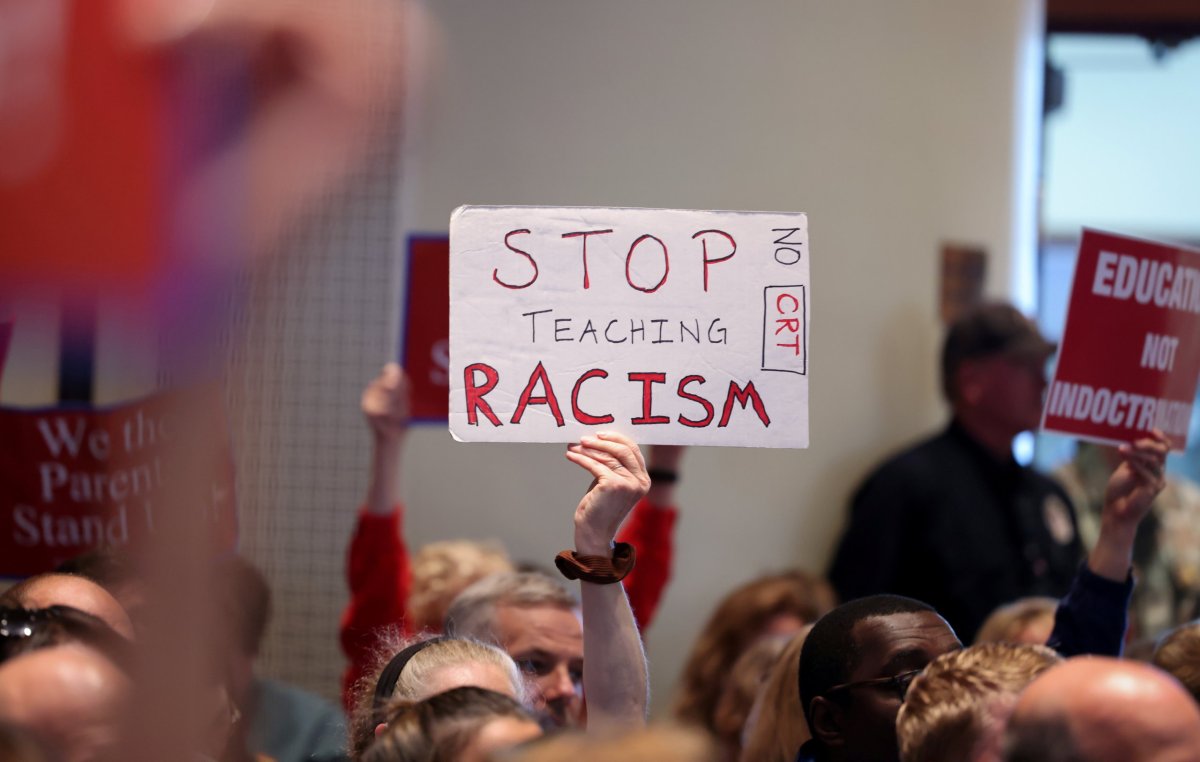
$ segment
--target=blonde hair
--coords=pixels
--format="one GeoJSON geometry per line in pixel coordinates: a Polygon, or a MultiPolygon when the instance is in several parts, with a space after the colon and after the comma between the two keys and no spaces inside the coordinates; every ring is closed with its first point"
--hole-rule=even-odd
{"type": "Polygon", "coordinates": [[[793,615],[805,623],[811,623],[834,607],[835,597],[831,587],[824,579],[798,569],[754,579],[730,593],[719,603],[698,638],[684,667],[678,696],[674,706],[674,716],[681,722],[696,724],[714,733],[714,711],[726,678],[733,664],[745,649],[759,638],[772,619],[780,615],[793,615]]]}
{"type": "Polygon", "coordinates": [[[798,684],[800,652],[812,625],[808,625],[791,639],[777,658],[755,700],[745,725],[740,759],[744,762],[793,762],[800,745],[812,738],[802,708],[798,684]]]}
{"type": "Polygon", "coordinates": [[[1180,626],[1168,633],[1160,643],[1154,653],[1152,663],[1180,681],[1196,700],[1200,703],[1200,620],[1180,626]]]}
{"type": "Polygon", "coordinates": [[[461,591],[476,581],[492,574],[512,572],[514,567],[506,552],[498,543],[463,540],[433,542],[422,547],[413,559],[411,592],[407,603],[411,630],[441,630],[450,604],[461,591]]]}
{"type": "Polygon", "coordinates": [[[974,639],[974,644],[993,643],[1021,643],[1020,636],[1022,632],[1039,619],[1048,619],[1053,620],[1058,606],[1058,600],[1048,597],[1026,597],[998,607],[986,619],[974,639]]]}
{"type": "Polygon", "coordinates": [[[511,697],[485,689],[470,686],[452,689],[418,701],[397,701],[390,706],[387,716],[387,729],[357,758],[364,762],[457,762],[465,749],[484,727],[495,720],[508,718],[536,725],[536,720],[531,713],[511,697]]]}
{"type": "Polygon", "coordinates": [[[1062,661],[1062,657],[1045,646],[1024,644],[988,643],[944,654],[933,661],[913,680],[897,717],[897,738],[902,762],[931,762],[948,759],[967,759],[977,744],[994,722],[990,707],[998,700],[1015,700],[1016,695],[1038,675],[1062,661]]]}
{"type": "MultiPolygon", "coordinates": [[[[524,680],[514,661],[507,653],[493,645],[465,638],[440,638],[412,656],[399,674],[384,710],[385,715],[395,705],[408,704],[428,698],[427,686],[431,677],[442,668],[469,663],[494,665],[504,673],[511,684],[515,700],[523,704],[528,703],[528,694],[524,680]]],[[[349,740],[352,757],[359,758],[375,738],[374,731],[379,719],[374,703],[376,688],[383,670],[393,657],[406,648],[430,639],[429,634],[407,639],[399,637],[394,630],[386,632],[376,650],[372,668],[365,679],[357,685],[349,740]]]]}
{"type": "Polygon", "coordinates": [[[603,738],[575,733],[563,733],[515,752],[510,752],[499,757],[503,762],[611,762],[616,759],[625,762],[719,762],[718,752],[711,739],[698,730],[667,725],[635,729],[617,737],[603,738]]]}

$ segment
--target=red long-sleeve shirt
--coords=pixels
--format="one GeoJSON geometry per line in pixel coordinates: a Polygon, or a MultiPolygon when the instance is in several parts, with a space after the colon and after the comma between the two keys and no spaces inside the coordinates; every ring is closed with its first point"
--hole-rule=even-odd
{"type": "MultiPolygon", "coordinates": [[[[391,514],[377,515],[361,511],[347,555],[347,574],[351,597],[342,617],[339,631],[342,649],[350,661],[343,675],[343,702],[348,712],[352,708],[353,688],[369,667],[377,632],[388,626],[399,626],[407,635],[407,603],[411,588],[410,556],[402,534],[403,506],[398,505],[391,514]]],[[[650,626],[672,571],[673,534],[678,512],[673,506],[655,506],[644,498],[633,509],[617,539],[635,546],[637,556],[636,565],[623,582],[635,617],[643,632],[650,626]]]]}

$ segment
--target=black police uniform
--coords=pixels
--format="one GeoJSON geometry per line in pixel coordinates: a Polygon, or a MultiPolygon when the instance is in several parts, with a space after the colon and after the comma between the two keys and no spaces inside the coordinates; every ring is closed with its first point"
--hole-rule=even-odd
{"type": "Polygon", "coordinates": [[[1012,460],[999,461],[953,421],[945,431],[890,459],[866,479],[853,498],[850,518],[828,576],[843,601],[875,593],[893,593],[912,597],[932,605],[951,625],[963,641],[969,643],[989,613],[998,606],[1024,596],[1041,595],[1060,597],[1066,593],[1083,555],[1074,514],[1064,490],[1049,478],[1012,460]]]}

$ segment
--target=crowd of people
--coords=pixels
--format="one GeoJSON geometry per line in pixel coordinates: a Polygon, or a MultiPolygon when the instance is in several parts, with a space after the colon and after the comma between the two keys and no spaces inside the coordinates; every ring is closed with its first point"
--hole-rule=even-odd
{"type": "MultiPolygon", "coordinates": [[[[1200,624],[1188,622],[1197,590],[1174,573],[1190,557],[1177,541],[1164,556],[1147,549],[1147,533],[1175,525],[1178,499],[1162,507],[1168,439],[1158,432],[1104,453],[1107,475],[1084,525],[1058,482],[1012,460],[1012,438],[1037,426],[1051,345],[1012,307],[986,304],[950,327],[943,358],[943,385],[953,416],[945,432],[885,462],[858,490],[828,577],[793,568],[744,582],[715,603],[674,687],[670,723],[648,722],[650,687],[643,638],[669,588],[682,447],[641,447],[621,434],[598,430],[567,446],[565,459],[593,480],[574,510],[574,535],[551,569],[513,561],[497,543],[452,538],[408,551],[401,499],[409,391],[403,371],[392,363],[367,385],[360,402],[373,440],[371,479],[347,553],[349,602],[341,622],[341,646],[347,658],[340,708],[288,684],[263,678],[254,669],[270,614],[270,591],[260,571],[237,555],[212,559],[212,648],[195,656],[207,679],[192,705],[199,716],[187,752],[193,760],[523,761],[668,760],[691,762],[1138,760],[1200,760],[1200,624]],[[1142,574],[1165,575],[1173,591],[1166,612],[1135,592],[1142,574]],[[1131,637],[1146,641],[1141,662],[1123,656],[1131,637]]],[[[125,760],[137,715],[138,651],[157,604],[136,563],[118,548],[105,548],[19,583],[0,596],[0,760],[125,760]]]]}

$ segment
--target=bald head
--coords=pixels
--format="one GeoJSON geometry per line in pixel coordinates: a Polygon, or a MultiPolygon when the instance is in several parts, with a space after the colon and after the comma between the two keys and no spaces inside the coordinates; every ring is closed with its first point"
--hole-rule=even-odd
{"type": "Polygon", "coordinates": [[[118,601],[100,585],[85,578],[68,574],[48,573],[29,578],[15,586],[4,594],[3,601],[15,606],[28,609],[40,609],[52,606],[68,606],[95,616],[121,635],[132,640],[134,636],[133,625],[127,613],[118,601]]]}
{"type": "Polygon", "coordinates": [[[119,721],[129,690],[129,681],[115,665],[95,650],[78,644],[68,644],[37,650],[0,664],[0,720],[26,729],[68,762],[86,762],[97,758],[115,744],[119,721]]]}
{"type": "Polygon", "coordinates": [[[1030,760],[1077,760],[1083,762],[1129,762],[1184,762],[1195,760],[1200,744],[1200,710],[1187,692],[1173,679],[1154,667],[1112,659],[1085,657],[1071,660],[1044,673],[1022,693],[1009,724],[1005,759],[1011,762],[1030,760]]]}

